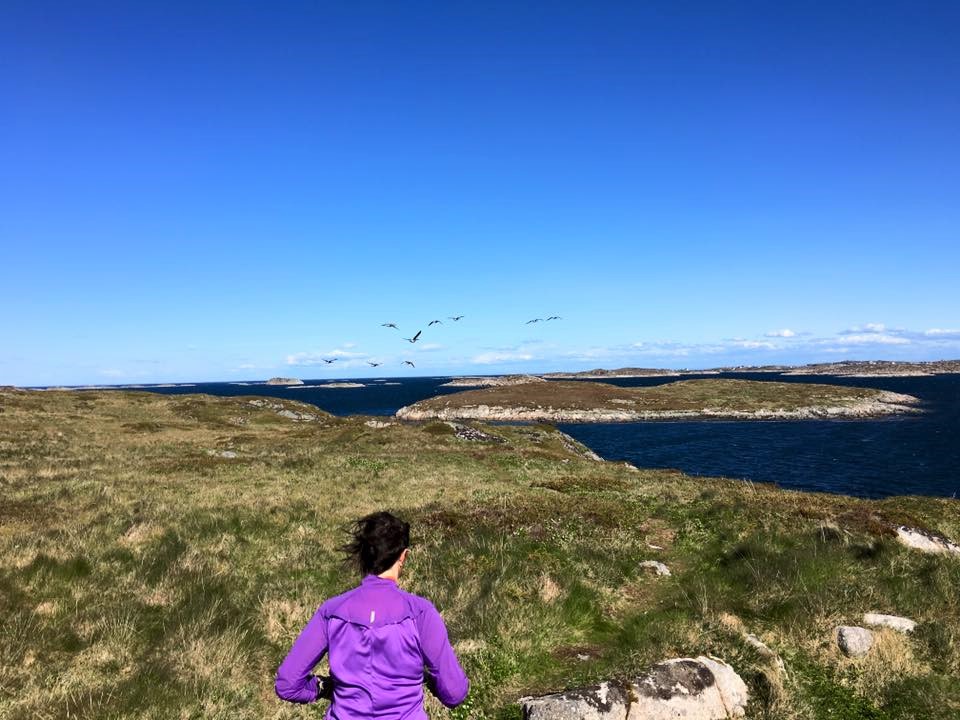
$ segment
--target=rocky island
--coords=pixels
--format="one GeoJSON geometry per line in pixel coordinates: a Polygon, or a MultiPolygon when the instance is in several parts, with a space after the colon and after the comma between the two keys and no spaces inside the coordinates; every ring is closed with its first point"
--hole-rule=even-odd
{"type": "Polygon", "coordinates": [[[673,382],[653,387],[621,387],[610,384],[580,381],[558,381],[486,388],[433,397],[402,408],[395,414],[398,418],[408,420],[440,419],[445,420],[580,422],[625,422],[649,420],[701,418],[750,419],[866,418],[918,411],[919,400],[913,396],[881,390],[808,383],[783,383],[725,379],[699,379],[673,382]]]}
{"type": "Polygon", "coordinates": [[[651,368],[636,368],[608,369],[602,369],[598,368],[579,372],[556,372],[541,374],[542,378],[555,380],[564,379],[618,378],[630,378],[676,376],[680,375],[680,371],[675,370],[651,368]]]}
{"type": "Polygon", "coordinates": [[[304,381],[300,379],[294,378],[274,377],[267,380],[265,384],[270,385],[303,385],[304,381]]]}
{"type": "Polygon", "coordinates": [[[505,376],[491,376],[465,377],[455,378],[447,383],[443,383],[440,387],[498,387],[540,382],[547,382],[543,378],[532,375],[509,375],[505,376]]]}

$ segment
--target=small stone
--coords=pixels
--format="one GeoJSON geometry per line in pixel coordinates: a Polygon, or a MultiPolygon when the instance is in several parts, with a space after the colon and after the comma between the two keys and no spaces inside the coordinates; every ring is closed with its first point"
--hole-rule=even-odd
{"type": "Polygon", "coordinates": [[[219,452],[220,457],[228,459],[232,459],[237,457],[237,453],[229,450],[219,452]]]}
{"type": "Polygon", "coordinates": [[[905,546],[928,553],[941,554],[950,554],[960,556],[960,547],[946,538],[933,533],[906,526],[900,526],[896,528],[898,541],[905,546]]]}
{"type": "Polygon", "coordinates": [[[651,560],[640,562],[640,568],[652,570],[658,576],[670,576],[671,573],[668,567],[662,562],[651,560]]]}
{"type": "Polygon", "coordinates": [[[365,422],[364,424],[368,427],[376,429],[381,429],[392,426],[394,423],[372,419],[365,422]]]}
{"type": "Polygon", "coordinates": [[[864,625],[887,627],[905,633],[912,632],[915,628],[917,623],[913,620],[908,618],[899,616],[875,613],[866,613],[863,618],[864,625]]]}
{"type": "Polygon", "coordinates": [[[837,644],[840,648],[847,656],[854,657],[865,655],[870,649],[874,641],[873,633],[869,630],[865,628],[856,626],[837,626],[835,629],[835,637],[837,644]]]}
{"type": "Polygon", "coordinates": [[[786,669],[783,661],[781,657],[758,638],[755,634],[749,633],[744,636],[745,642],[752,647],[756,649],[759,655],[764,658],[773,662],[779,671],[786,674],[786,669]]]}

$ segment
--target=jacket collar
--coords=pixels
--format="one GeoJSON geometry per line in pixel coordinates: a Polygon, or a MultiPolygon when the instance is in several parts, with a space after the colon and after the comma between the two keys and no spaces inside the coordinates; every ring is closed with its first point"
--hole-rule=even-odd
{"type": "Polygon", "coordinates": [[[390,586],[397,587],[397,583],[391,579],[383,578],[373,574],[367,574],[362,580],[362,585],[367,586],[390,586]]]}

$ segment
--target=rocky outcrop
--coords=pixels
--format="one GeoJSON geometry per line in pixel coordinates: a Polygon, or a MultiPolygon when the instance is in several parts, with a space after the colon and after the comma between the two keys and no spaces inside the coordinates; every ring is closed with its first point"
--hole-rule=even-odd
{"type": "Polygon", "coordinates": [[[900,543],[908,547],[926,553],[951,555],[960,557],[960,546],[940,535],[927,531],[905,526],[896,527],[897,538],[900,543]]]}
{"type": "Polygon", "coordinates": [[[524,720],[674,720],[678,718],[693,720],[721,720],[743,716],[748,699],[747,685],[729,665],[719,659],[701,656],[695,659],[677,658],[659,663],[627,685],[609,681],[597,685],[539,697],[521,698],[524,720]]]}
{"type": "Polygon", "coordinates": [[[864,655],[869,651],[873,644],[874,640],[873,633],[869,630],[865,628],[856,626],[837,626],[834,631],[835,639],[838,646],[844,654],[850,657],[856,657],[864,655]]]}
{"type": "Polygon", "coordinates": [[[486,442],[500,444],[505,442],[504,438],[491,434],[470,426],[459,423],[451,422],[445,423],[453,428],[455,437],[462,440],[477,442],[486,442]]]}
{"type": "Polygon", "coordinates": [[[300,385],[304,384],[303,380],[298,379],[294,378],[274,377],[266,381],[266,385],[300,385]]]}
{"type": "Polygon", "coordinates": [[[259,408],[272,410],[279,416],[298,422],[313,422],[318,420],[323,416],[316,414],[299,410],[294,410],[287,407],[282,403],[259,399],[249,400],[247,404],[259,408]]]}

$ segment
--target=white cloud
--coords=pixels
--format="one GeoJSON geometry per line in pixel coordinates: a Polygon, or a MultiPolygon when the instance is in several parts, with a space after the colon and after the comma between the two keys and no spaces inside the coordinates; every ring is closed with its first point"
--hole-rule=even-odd
{"type": "Polygon", "coordinates": [[[870,333],[866,334],[852,334],[843,336],[843,342],[848,344],[863,345],[875,344],[882,345],[907,345],[911,343],[909,339],[902,337],[889,334],[875,333],[870,333]]]}
{"type": "Polygon", "coordinates": [[[473,357],[472,362],[476,364],[493,364],[514,361],[530,361],[535,359],[534,355],[528,352],[518,351],[489,351],[473,357]]]}
{"type": "MultiPolygon", "coordinates": [[[[315,366],[328,365],[323,361],[332,359],[352,361],[360,360],[367,357],[366,354],[353,352],[348,350],[337,349],[325,352],[301,352],[288,355],[286,359],[286,364],[290,366],[315,366]]],[[[345,363],[340,363],[341,366],[345,363]]]]}
{"type": "Polygon", "coordinates": [[[765,337],[769,337],[790,338],[795,337],[797,333],[789,328],[783,328],[785,329],[776,330],[765,333],[765,337]]]}
{"type": "Polygon", "coordinates": [[[866,323],[861,326],[854,326],[845,330],[840,333],[842,335],[869,333],[883,333],[887,331],[887,326],[883,323],[866,323]]]}
{"type": "Polygon", "coordinates": [[[924,331],[923,335],[927,337],[947,337],[954,338],[952,337],[960,338],[960,330],[956,329],[950,329],[932,328],[924,331]]]}
{"type": "Polygon", "coordinates": [[[777,347],[774,343],[766,341],[742,340],[734,340],[731,344],[736,347],[746,349],[777,349],[777,347]]]}
{"type": "Polygon", "coordinates": [[[436,343],[426,343],[421,345],[419,344],[414,347],[421,352],[426,351],[436,351],[444,349],[443,345],[436,343]]]}

